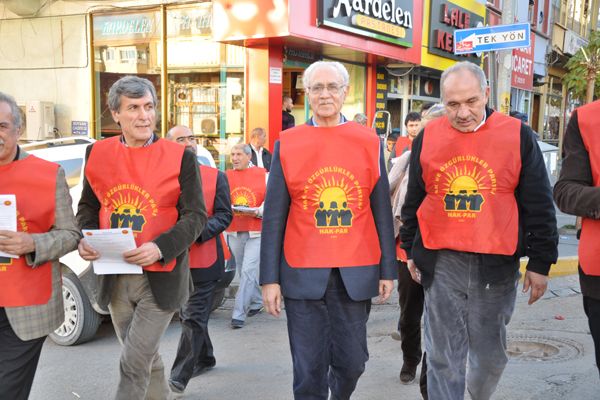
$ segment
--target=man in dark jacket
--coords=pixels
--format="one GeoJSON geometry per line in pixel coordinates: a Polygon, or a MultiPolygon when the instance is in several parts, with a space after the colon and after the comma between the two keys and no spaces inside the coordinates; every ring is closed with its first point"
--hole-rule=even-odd
{"type": "MultiPolygon", "coordinates": [[[[172,367],[169,382],[172,392],[182,393],[191,378],[215,366],[216,362],[213,351],[213,347],[208,330],[208,323],[217,282],[223,276],[225,259],[223,246],[222,233],[229,225],[233,217],[230,200],[230,190],[226,175],[213,167],[201,165],[200,170],[204,200],[208,214],[208,220],[202,232],[190,249],[190,272],[195,286],[188,301],[179,312],[182,328],[181,335],[175,360],[172,367]]],[[[184,126],[175,126],[168,131],[166,139],[180,144],[195,155],[197,154],[197,143],[190,129],[184,126]]]]}
{"type": "Polygon", "coordinates": [[[265,168],[268,172],[270,168],[272,157],[271,153],[264,147],[267,137],[266,133],[264,129],[260,127],[252,129],[250,137],[250,145],[252,152],[251,156],[251,160],[253,165],[258,167],[265,168]]]}
{"type": "MultiPolygon", "coordinates": [[[[158,351],[160,340],[171,320],[175,311],[185,304],[192,289],[188,261],[188,249],[202,231],[206,222],[206,215],[196,156],[182,147],[153,135],[156,119],[156,93],[151,81],[133,76],[125,76],[113,84],[108,95],[108,106],[114,119],[122,129],[122,136],[99,141],[88,147],[82,195],[78,208],[77,219],[82,229],[113,228],[131,228],[136,238],[136,248],[123,254],[125,261],[143,267],[143,274],[101,275],[98,303],[109,308],[117,336],[123,347],[120,363],[120,378],[115,399],[122,400],[165,399],[169,394],[163,363],[158,351]]],[[[79,245],[79,253],[85,260],[93,262],[101,256],[83,239],[79,245]]]]}
{"type": "Polygon", "coordinates": [[[408,258],[407,264],[413,278],[424,286],[425,294],[425,348],[427,355],[427,390],[430,399],[463,400],[466,386],[473,399],[489,399],[495,390],[507,362],[506,347],[506,327],[513,313],[519,272],[519,257],[529,256],[523,291],[531,290],[530,305],[545,293],[550,265],[556,261],[558,238],[550,188],[542,155],[530,128],[517,120],[486,108],[489,92],[483,71],[473,63],[461,62],[445,70],[441,78],[442,100],[446,107],[447,115],[431,121],[413,142],[406,199],[402,209],[400,237],[408,258]],[[469,374],[465,378],[467,356],[469,361],[469,374]]]}
{"type": "Polygon", "coordinates": [[[574,111],[568,124],[563,144],[564,155],[560,177],[554,188],[554,197],[559,208],[564,212],[582,217],[583,221],[579,247],[579,270],[580,284],[583,296],[583,304],[594,343],[596,356],[596,365],[600,370],[600,220],[600,142],[598,138],[598,127],[600,123],[600,101],[595,101],[574,111]]]}

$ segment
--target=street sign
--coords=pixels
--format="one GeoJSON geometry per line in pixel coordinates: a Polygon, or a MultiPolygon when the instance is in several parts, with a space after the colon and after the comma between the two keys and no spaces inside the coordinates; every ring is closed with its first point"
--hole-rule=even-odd
{"type": "Polygon", "coordinates": [[[518,24],[501,25],[454,30],[454,54],[468,54],[478,52],[527,47],[530,46],[530,23],[516,23],[518,24]]]}

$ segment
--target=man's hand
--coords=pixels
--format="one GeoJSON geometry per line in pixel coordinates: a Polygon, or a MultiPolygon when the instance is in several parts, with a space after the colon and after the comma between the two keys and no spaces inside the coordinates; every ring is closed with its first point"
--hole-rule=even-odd
{"type": "Polygon", "coordinates": [[[392,292],[394,285],[393,280],[380,280],[379,283],[379,293],[378,304],[383,304],[390,296],[392,292]]]}
{"type": "Polygon", "coordinates": [[[410,260],[407,260],[407,266],[411,276],[414,281],[420,284],[421,284],[421,273],[417,267],[412,259],[408,259],[410,260]]]}
{"type": "Polygon", "coordinates": [[[543,296],[547,288],[548,277],[544,275],[531,271],[526,271],[522,290],[525,294],[531,287],[530,297],[528,303],[530,305],[537,301],[537,300],[543,296]]]}
{"type": "Polygon", "coordinates": [[[124,260],[129,263],[138,265],[142,267],[152,265],[160,259],[160,255],[158,247],[154,242],[146,242],[137,248],[123,253],[124,260]]]}
{"type": "Polygon", "coordinates": [[[35,244],[30,234],[23,232],[16,232],[4,230],[0,230],[0,251],[19,256],[34,252],[35,250],[35,244]]]}
{"type": "Polygon", "coordinates": [[[281,307],[281,292],[280,285],[276,283],[262,285],[262,289],[263,303],[268,313],[276,317],[280,317],[281,307]]]}
{"type": "Polygon", "coordinates": [[[93,247],[89,245],[85,239],[81,239],[78,245],[78,250],[79,254],[84,260],[89,261],[93,261],[99,258],[101,256],[100,255],[93,247]]]}

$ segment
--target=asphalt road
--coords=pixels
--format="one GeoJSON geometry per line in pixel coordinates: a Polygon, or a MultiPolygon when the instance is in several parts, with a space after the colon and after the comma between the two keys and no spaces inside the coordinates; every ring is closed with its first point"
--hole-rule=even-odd
{"type": "MultiPolygon", "coordinates": [[[[515,315],[509,327],[510,345],[515,356],[508,365],[494,399],[503,400],[528,399],[535,400],[598,399],[598,372],[594,365],[593,346],[583,311],[576,275],[552,279],[550,289],[542,300],[531,306],[526,305],[527,296],[519,293],[515,315]],[[529,339],[546,347],[526,347],[529,339]],[[546,361],[535,357],[540,354],[546,355],[546,361]],[[521,343],[521,348],[515,348],[517,342],[521,343]]],[[[229,326],[232,302],[228,300],[223,307],[213,314],[210,324],[217,360],[216,368],[192,380],[186,391],[185,399],[242,400],[291,399],[292,373],[286,329],[285,318],[276,319],[264,314],[249,319],[244,329],[232,330],[229,326]]],[[[94,341],[76,347],[60,347],[47,340],[45,344],[30,400],[69,400],[73,399],[102,400],[112,399],[118,378],[118,363],[120,348],[110,324],[104,323],[94,341]]],[[[395,328],[399,310],[396,293],[387,304],[373,306],[368,326],[370,359],[353,398],[358,400],[395,399],[419,399],[418,384],[400,385],[398,378],[401,361],[400,343],[391,339],[390,334],[395,328]]],[[[179,335],[179,323],[173,321],[161,343],[161,353],[168,370],[172,364],[179,335]]]]}

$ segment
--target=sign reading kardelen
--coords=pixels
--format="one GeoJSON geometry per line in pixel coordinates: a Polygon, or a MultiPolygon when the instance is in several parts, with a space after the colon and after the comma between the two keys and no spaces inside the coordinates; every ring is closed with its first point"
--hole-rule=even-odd
{"type": "Polygon", "coordinates": [[[531,38],[531,46],[517,49],[513,49],[512,59],[512,63],[511,86],[513,87],[530,91],[533,89],[533,74],[534,52],[534,35],[531,38]]]}
{"type": "Polygon", "coordinates": [[[413,11],[413,2],[409,0],[319,0],[318,15],[318,24],[373,38],[406,47],[412,47],[413,11]]]}
{"type": "Polygon", "coordinates": [[[516,24],[492,26],[477,28],[455,30],[454,35],[454,54],[469,54],[469,53],[528,47],[530,46],[530,23],[519,23],[516,24]]]}

